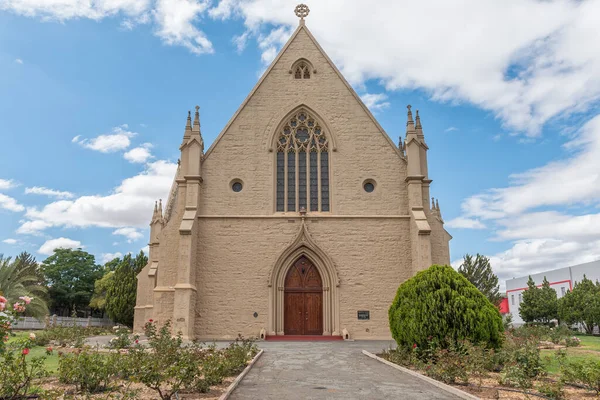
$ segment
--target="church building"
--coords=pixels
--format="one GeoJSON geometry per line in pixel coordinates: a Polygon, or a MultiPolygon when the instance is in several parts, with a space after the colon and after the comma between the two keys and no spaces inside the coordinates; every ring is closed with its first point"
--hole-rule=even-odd
{"type": "Polygon", "coordinates": [[[388,309],[400,284],[432,264],[450,264],[449,241],[437,200],[431,202],[427,157],[428,147],[418,111],[413,115],[409,105],[404,142],[395,145],[304,24],[309,9],[302,4],[295,9],[300,19],[296,30],[214,142],[205,152],[198,107],[187,119],[180,148],[180,162],[168,200],[155,206],[150,226],[149,263],[138,276],[134,330],[139,333],[149,318],[160,324],[170,320],[175,332],[182,332],[184,338],[204,340],[229,339],[242,336],[320,335],[359,339],[390,339],[388,309]]]}

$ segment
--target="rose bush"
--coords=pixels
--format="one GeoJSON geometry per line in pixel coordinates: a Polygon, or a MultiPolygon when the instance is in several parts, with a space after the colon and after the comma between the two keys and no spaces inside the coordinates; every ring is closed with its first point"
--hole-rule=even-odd
{"type": "MultiPolygon", "coordinates": [[[[31,334],[27,337],[8,343],[9,338],[20,314],[24,313],[27,305],[31,302],[31,298],[24,296],[12,305],[12,310],[8,305],[6,297],[0,296],[0,343],[0,394],[0,398],[7,399],[14,399],[23,398],[30,393],[33,380],[48,376],[44,366],[45,357],[36,357],[28,359],[30,348],[34,346],[35,334],[31,334]]],[[[50,348],[47,353],[51,352],[50,348]]]]}

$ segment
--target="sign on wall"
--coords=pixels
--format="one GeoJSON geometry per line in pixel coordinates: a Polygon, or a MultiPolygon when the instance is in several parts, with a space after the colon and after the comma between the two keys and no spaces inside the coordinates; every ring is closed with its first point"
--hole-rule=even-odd
{"type": "Polygon", "coordinates": [[[370,320],[370,311],[359,311],[357,312],[358,320],[370,320]]]}

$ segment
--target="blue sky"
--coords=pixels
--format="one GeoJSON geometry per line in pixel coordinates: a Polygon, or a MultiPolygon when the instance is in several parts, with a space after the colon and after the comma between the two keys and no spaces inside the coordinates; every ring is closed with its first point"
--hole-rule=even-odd
{"type": "MultiPolygon", "coordinates": [[[[447,230],[452,234],[451,253],[453,263],[467,253],[487,254],[501,279],[600,258],[600,120],[597,100],[600,95],[600,31],[594,26],[600,15],[600,1],[463,1],[450,6],[443,1],[405,2],[381,0],[376,8],[363,2],[333,0],[312,5],[306,23],[375,115],[395,143],[404,132],[407,103],[420,111],[428,145],[432,195],[439,199],[447,230]]],[[[153,200],[167,197],[188,110],[200,104],[203,138],[210,145],[298,23],[293,11],[296,2],[257,0],[115,0],[90,3],[78,0],[0,0],[0,226],[0,253],[12,256],[25,249],[43,260],[54,246],[82,246],[102,261],[118,253],[137,252],[146,245],[153,200]]]]}

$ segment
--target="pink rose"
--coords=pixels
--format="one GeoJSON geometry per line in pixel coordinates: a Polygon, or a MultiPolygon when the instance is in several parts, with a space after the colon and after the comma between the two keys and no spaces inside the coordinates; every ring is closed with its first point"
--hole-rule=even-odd
{"type": "Polygon", "coordinates": [[[5,307],[6,307],[6,303],[4,302],[0,302],[0,311],[4,311],[5,307]]]}
{"type": "Polygon", "coordinates": [[[22,353],[23,355],[27,355],[29,354],[29,350],[30,349],[27,348],[23,349],[22,353]]]}
{"type": "Polygon", "coordinates": [[[19,297],[19,299],[24,301],[26,305],[30,304],[30,303],[32,299],[33,298],[31,298],[27,296],[21,296],[23,297],[19,297]]]}
{"type": "Polygon", "coordinates": [[[6,303],[7,301],[7,299],[5,297],[1,296],[0,297],[0,303],[6,303]]]}

